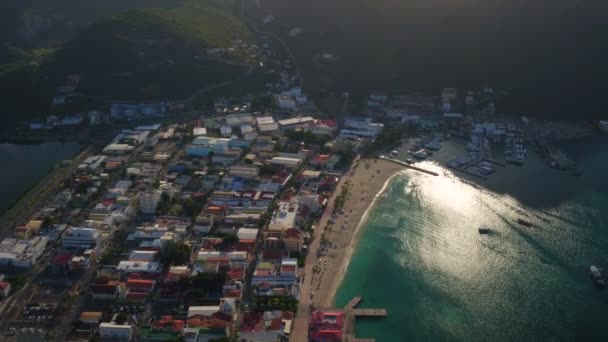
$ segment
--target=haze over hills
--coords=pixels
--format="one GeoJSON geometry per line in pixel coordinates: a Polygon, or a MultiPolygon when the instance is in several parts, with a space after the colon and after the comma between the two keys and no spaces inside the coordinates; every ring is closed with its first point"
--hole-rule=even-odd
{"type": "Polygon", "coordinates": [[[528,1],[520,0],[498,1],[462,0],[347,0],[324,1],[320,0],[263,0],[260,11],[254,4],[250,7],[261,15],[272,14],[276,20],[268,26],[286,36],[306,77],[304,82],[313,87],[367,91],[371,89],[419,90],[434,89],[449,86],[477,88],[487,86],[512,90],[517,96],[516,104],[522,111],[543,112],[547,115],[579,116],[587,114],[603,115],[603,94],[606,90],[608,47],[605,43],[608,32],[608,4],[600,1],[548,0],[528,1]],[[336,58],[334,63],[320,67],[314,57],[323,52],[332,53],[336,58]],[[303,32],[292,39],[285,34],[295,27],[303,28],[303,32]]]}
{"type": "Polygon", "coordinates": [[[79,92],[114,99],[138,100],[187,97],[197,89],[232,78],[244,72],[249,64],[255,61],[255,56],[245,49],[231,49],[220,58],[207,58],[207,48],[222,48],[227,52],[236,40],[250,46],[252,39],[247,27],[233,14],[234,1],[206,0],[169,1],[165,0],[143,1],[80,1],[62,0],[51,5],[35,0],[29,0],[19,6],[15,3],[3,4],[21,19],[11,22],[13,35],[5,33],[4,56],[0,65],[0,83],[11,92],[4,117],[47,111],[52,89],[67,74],[76,73],[83,75],[79,92]],[[53,27],[54,20],[61,20],[62,26],[53,27]],[[25,38],[21,34],[24,30],[30,32],[25,38]],[[32,25],[38,19],[46,22],[32,25]]]}

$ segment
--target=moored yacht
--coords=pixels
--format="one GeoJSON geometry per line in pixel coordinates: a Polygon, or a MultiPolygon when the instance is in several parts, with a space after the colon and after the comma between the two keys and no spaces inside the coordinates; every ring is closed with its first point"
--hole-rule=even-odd
{"type": "Polygon", "coordinates": [[[598,267],[591,265],[590,268],[591,277],[593,281],[596,285],[600,287],[604,287],[605,285],[605,281],[598,267]]]}

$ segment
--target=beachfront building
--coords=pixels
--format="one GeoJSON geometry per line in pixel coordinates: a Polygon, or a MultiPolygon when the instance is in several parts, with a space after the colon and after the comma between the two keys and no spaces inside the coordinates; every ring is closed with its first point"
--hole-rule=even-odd
{"type": "Polygon", "coordinates": [[[274,311],[258,312],[247,311],[243,315],[241,325],[239,331],[238,340],[246,342],[264,342],[289,340],[289,333],[291,329],[292,314],[288,312],[283,312],[279,310],[274,311]]]}
{"type": "Polygon", "coordinates": [[[309,325],[309,340],[313,342],[342,341],[342,333],[345,322],[345,314],[341,311],[317,310],[312,312],[309,325]]]}
{"type": "Polygon", "coordinates": [[[272,217],[268,225],[268,231],[273,232],[282,232],[288,229],[296,226],[296,221],[299,204],[294,199],[289,201],[281,201],[278,205],[278,209],[274,212],[272,217]]]}

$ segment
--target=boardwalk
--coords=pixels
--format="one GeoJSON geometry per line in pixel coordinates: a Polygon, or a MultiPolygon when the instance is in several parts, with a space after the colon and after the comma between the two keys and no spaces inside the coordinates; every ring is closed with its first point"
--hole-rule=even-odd
{"type": "Polygon", "coordinates": [[[406,167],[411,169],[431,175],[435,176],[439,176],[440,175],[436,172],[421,168],[405,162],[400,160],[391,158],[384,156],[380,156],[379,159],[381,159],[389,161],[406,167]]]}

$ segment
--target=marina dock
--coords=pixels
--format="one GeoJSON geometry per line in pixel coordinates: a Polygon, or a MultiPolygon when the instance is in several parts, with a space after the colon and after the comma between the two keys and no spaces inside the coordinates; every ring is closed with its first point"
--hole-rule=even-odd
{"type": "Polygon", "coordinates": [[[439,176],[439,174],[433,171],[428,170],[412,165],[400,160],[391,158],[384,156],[380,156],[379,159],[386,160],[414,170],[431,175],[435,176],[439,176]]]}
{"type": "Polygon", "coordinates": [[[344,332],[344,341],[355,342],[375,342],[375,339],[357,339],[355,336],[355,325],[357,317],[364,318],[382,318],[387,316],[387,310],[382,308],[366,308],[358,309],[356,308],[364,298],[360,296],[356,296],[344,308],[345,317],[344,332]]]}
{"type": "Polygon", "coordinates": [[[465,168],[466,167],[457,167],[452,165],[446,164],[447,167],[454,170],[470,175],[486,180],[488,178],[478,173],[472,172],[467,170],[468,167],[470,167],[470,165],[465,168]]]}

